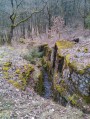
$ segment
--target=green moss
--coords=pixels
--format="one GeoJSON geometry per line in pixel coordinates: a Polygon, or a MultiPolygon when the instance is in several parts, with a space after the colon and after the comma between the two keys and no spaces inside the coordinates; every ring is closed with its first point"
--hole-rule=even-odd
{"type": "Polygon", "coordinates": [[[27,65],[22,66],[24,67],[22,71],[22,69],[17,69],[15,72],[15,74],[18,74],[18,77],[20,81],[18,82],[19,81],[9,80],[8,82],[15,86],[17,88],[24,90],[27,84],[28,80],[29,79],[31,74],[34,69],[32,65],[29,64],[27,65]]]}
{"type": "Polygon", "coordinates": [[[4,76],[4,79],[8,80],[10,77],[8,76],[4,76]]]}
{"type": "Polygon", "coordinates": [[[85,53],[88,53],[88,49],[86,48],[85,47],[83,52],[85,53]]]}
{"type": "Polygon", "coordinates": [[[82,70],[78,70],[78,73],[82,75],[86,72],[85,71],[83,68],[82,70]]]}
{"type": "Polygon", "coordinates": [[[24,89],[24,87],[20,84],[17,82],[13,80],[9,80],[7,81],[15,87],[19,89],[24,89]]]}
{"type": "Polygon", "coordinates": [[[9,75],[7,71],[3,73],[5,74],[4,75],[8,76],[9,75]]]}
{"type": "Polygon", "coordinates": [[[65,58],[67,65],[70,63],[70,54],[67,54],[65,58]]]}
{"type": "Polygon", "coordinates": [[[24,71],[19,74],[19,78],[22,82],[22,85],[25,86],[27,85],[27,82],[30,77],[31,72],[35,69],[29,64],[30,65],[24,65],[24,71]]]}
{"type": "Polygon", "coordinates": [[[13,62],[7,62],[3,64],[5,65],[3,66],[7,67],[11,67],[12,63],[13,62]]]}
{"type": "Polygon", "coordinates": [[[45,61],[45,55],[42,59],[41,57],[41,61],[42,65],[46,64],[45,61]]]}
{"type": "Polygon", "coordinates": [[[84,99],[86,103],[90,104],[90,96],[83,96],[84,99]]]}
{"type": "Polygon", "coordinates": [[[76,72],[77,73],[81,75],[85,73],[85,68],[83,68],[83,65],[79,63],[78,63],[75,61],[72,62],[68,64],[70,68],[76,72]],[[82,69],[79,69],[80,66],[82,69]]]}
{"type": "Polygon", "coordinates": [[[39,95],[42,95],[44,90],[43,79],[43,77],[42,72],[39,76],[38,82],[36,84],[35,89],[39,95]]]}
{"type": "Polygon", "coordinates": [[[9,69],[9,67],[5,67],[4,65],[3,70],[4,71],[8,71],[9,69]]]}
{"type": "Polygon", "coordinates": [[[68,41],[62,40],[64,41],[58,41],[57,40],[56,45],[58,49],[63,49],[72,48],[73,47],[75,43],[68,41]]]}
{"type": "Polygon", "coordinates": [[[71,69],[76,70],[77,70],[77,63],[78,62],[74,61],[70,63],[68,63],[68,64],[71,69]]]}
{"type": "Polygon", "coordinates": [[[65,89],[59,85],[56,85],[55,87],[58,92],[62,95],[65,91],[65,89]]]}
{"type": "Polygon", "coordinates": [[[72,105],[78,106],[79,105],[78,102],[79,98],[78,95],[74,94],[73,95],[68,97],[68,99],[72,105]]]}
{"type": "Polygon", "coordinates": [[[54,82],[54,90],[55,88],[57,92],[58,91],[61,95],[65,95],[66,91],[67,91],[67,87],[65,81],[63,80],[62,79],[58,85],[57,82],[58,81],[56,81],[58,77],[57,73],[55,77],[53,84],[54,82]]]}
{"type": "Polygon", "coordinates": [[[20,69],[18,69],[14,72],[17,74],[20,74],[20,69]]]}
{"type": "Polygon", "coordinates": [[[22,85],[24,88],[27,84],[27,79],[25,78],[20,79],[22,80],[22,85]]]}
{"type": "Polygon", "coordinates": [[[16,88],[20,89],[24,89],[24,87],[17,82],[14,82],[13,84],[16,88]]]}
{"type": "Polygon", "coordinates": [[[3,71],[8,71],[10,68],[12,64],[11,62],[8,62],[4,63],[2,70],[3,68],[3,71]]]}

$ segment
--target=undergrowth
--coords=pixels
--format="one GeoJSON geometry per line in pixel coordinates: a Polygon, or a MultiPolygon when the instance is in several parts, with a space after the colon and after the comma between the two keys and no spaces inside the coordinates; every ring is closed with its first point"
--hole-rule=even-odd
{"type": "Polygon", "coordinates": [[[37,64],[35,63],[39,60],[38,59],[43,57],[43,52],[39,52],[38,48],[35,48],[31,50],[27,53],[29,54],[24,55],[24,59],[26,59],[26,60],[31,62],[29,63],[35,64],[37,64]]]}

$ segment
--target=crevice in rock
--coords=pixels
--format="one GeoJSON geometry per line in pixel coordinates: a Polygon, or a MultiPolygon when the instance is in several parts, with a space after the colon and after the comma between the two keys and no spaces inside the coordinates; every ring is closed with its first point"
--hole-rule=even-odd
{"type": "Polygon", "coordinates": [[[63,57],[59,60],[58,65],[58,70],[61,74],[62,73],[64,62],[64,57],[63,57]]]}
{"type": "Polygon", "coordinates": [[[53,68],[55,68],[56,57],[57,53],[57,46],[55,44],[54,51],[53,62],[53,68]]]}

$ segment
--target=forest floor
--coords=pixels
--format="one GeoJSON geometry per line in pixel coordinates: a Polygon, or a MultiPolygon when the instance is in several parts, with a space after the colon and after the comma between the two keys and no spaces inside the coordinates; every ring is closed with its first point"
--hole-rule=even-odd
{"type": "MultiPolygon", "coordinates": [[[[27,46],[27,45],[23,44],[24,45],[17,45],[17,48],[14,43],[14,46],[6,46],[8,45],[2,46],[0,48],[0,119],[90,119],[90,115],[89,114],[85,114],[81,111],[80,110],[70,106],[64,107],[56,103],[49,99],[45,99],[41,97],[31,88],[29,88],[27,87],[25,91],[22,91],[16,88],[11,84],[9,82],[9,78],[12,78],[13,78],[14,81],[17,77],[18,76],[13,74],[15,74],[15,68],[20,67],[25,64],[26,64],[30,63],[22,58],[22,54],[24,54],[28,51],[27,46]],[[9,74],[7,79],[5,76],[3,70],[3,65],[8,62],[12,62],[12,67],[9,71],[9,74]]],[[[29,44],[28,47],[30,47],[30,45],[29,44]]]]}

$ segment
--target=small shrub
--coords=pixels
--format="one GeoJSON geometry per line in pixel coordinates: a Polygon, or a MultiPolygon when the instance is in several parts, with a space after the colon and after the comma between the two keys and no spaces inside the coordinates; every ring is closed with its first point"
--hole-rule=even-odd
{"type": "Polygon", "coordinates": [[[29,63],[36,64],[36,62],[38,59],[39,58],[43,57],[43,52],[39,52],[37,48],[34,49],[33,48],[31,52],[30,50],[28,54],[24,56],[24,59],[28,60],[29,61],[31,62],[29,63]]]}

